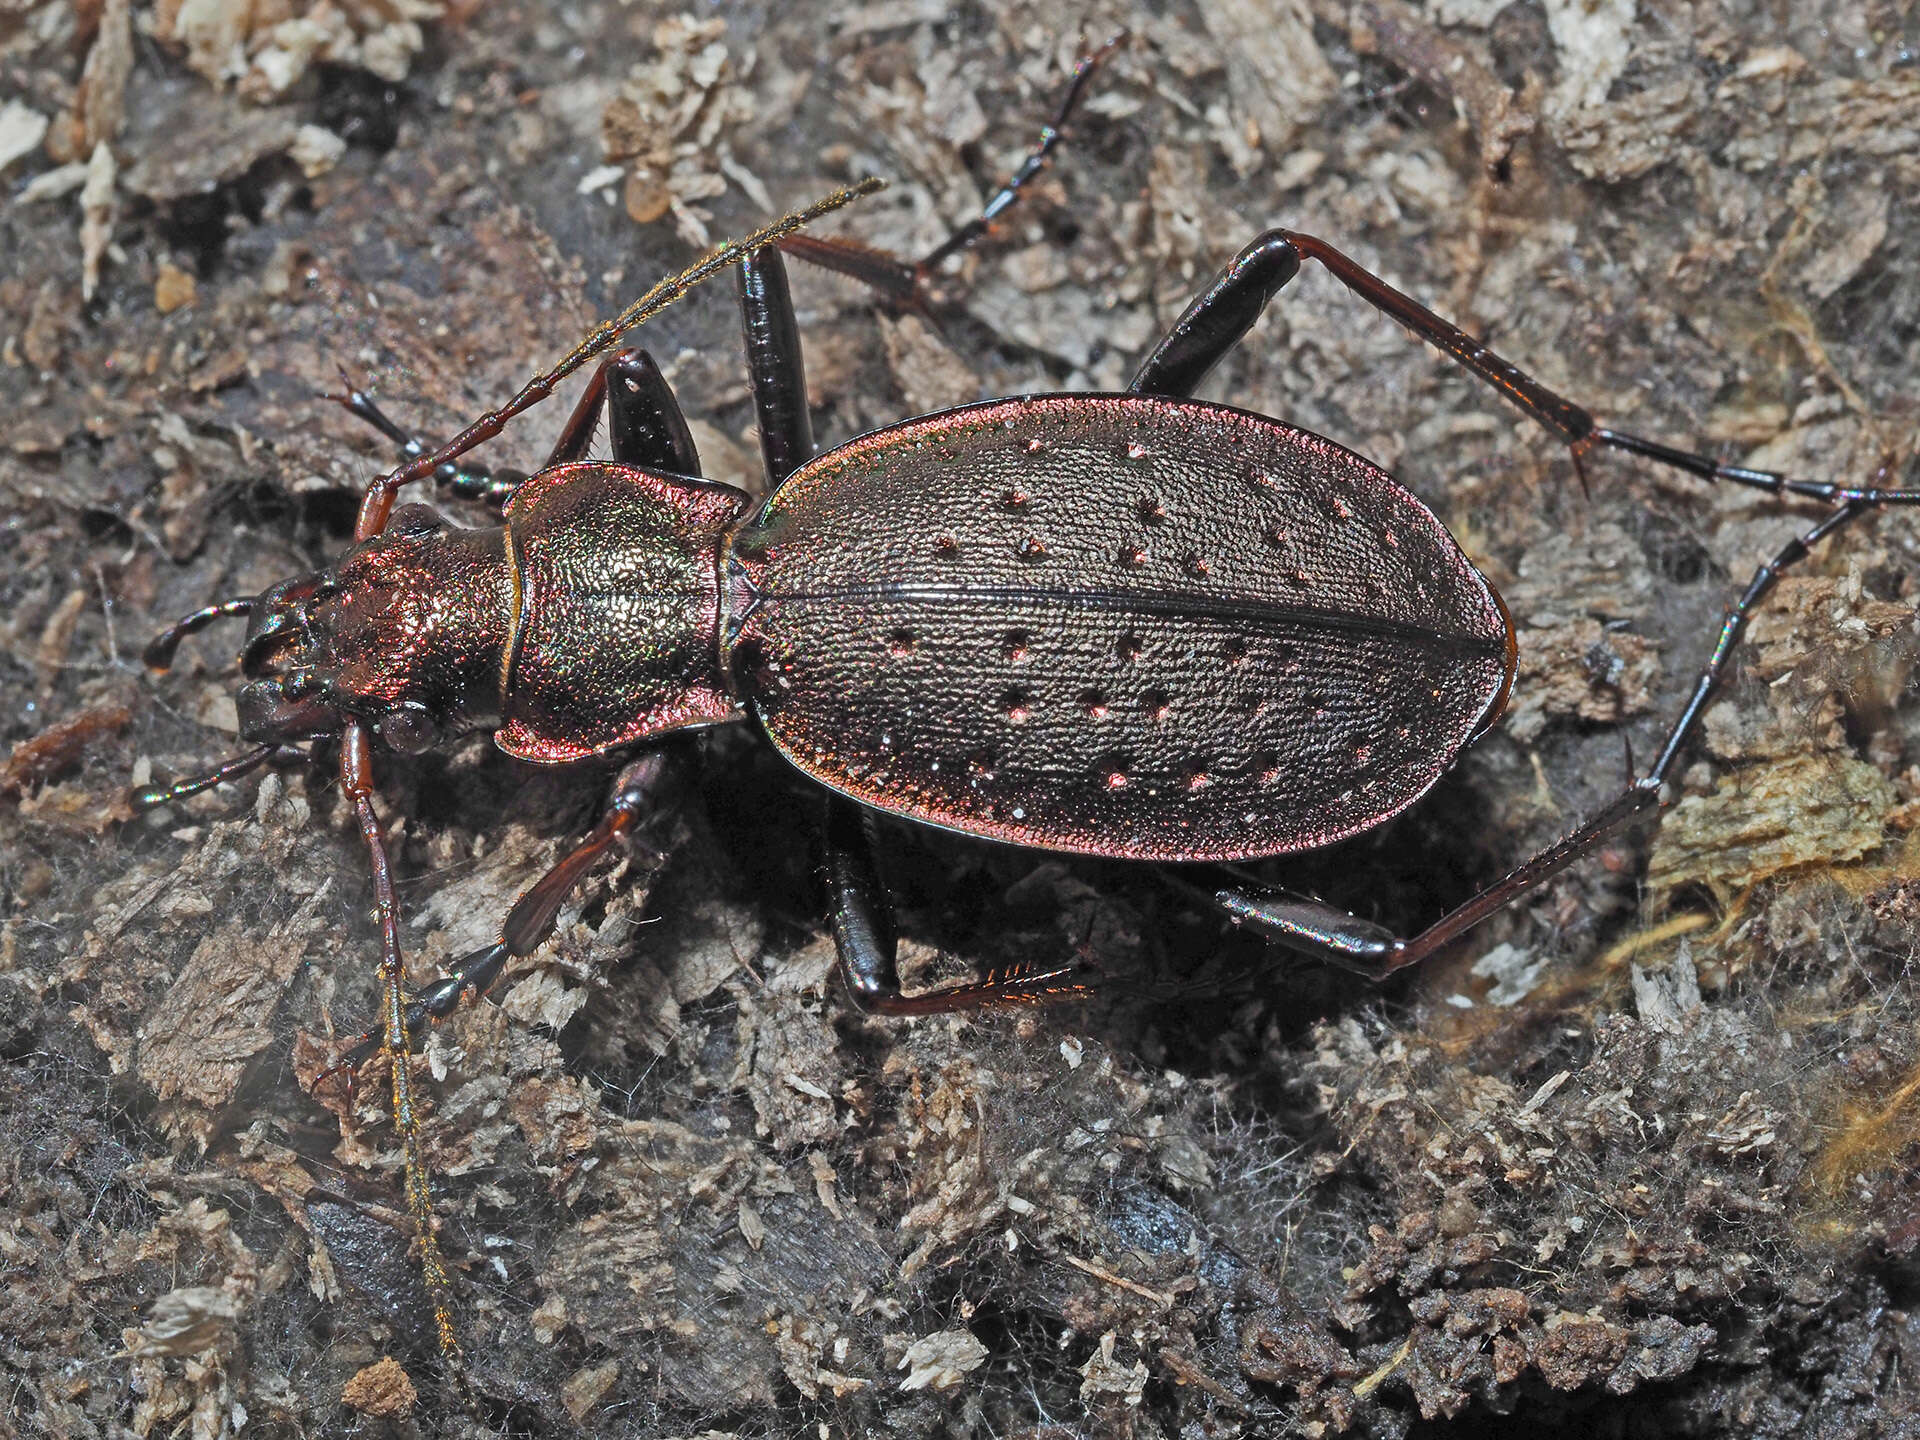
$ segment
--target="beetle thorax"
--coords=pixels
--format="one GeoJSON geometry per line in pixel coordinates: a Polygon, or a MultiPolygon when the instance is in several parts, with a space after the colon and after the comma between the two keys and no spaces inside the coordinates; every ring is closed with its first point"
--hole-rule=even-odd
{"type": "Polygon", "coordinates": [[[506,513],[508,543],[518,587],[516,621],[507,661],[501,726],[495,741],[512,756],[541,763],[562,763],[621,747],[667,731],[734,718],[738,711],[720,672],[718,637],[720,610],[718,567],[722,541],[750,500],[742,491],[626,466],[585,463],[553,467],[523,485],[506,513]]]}

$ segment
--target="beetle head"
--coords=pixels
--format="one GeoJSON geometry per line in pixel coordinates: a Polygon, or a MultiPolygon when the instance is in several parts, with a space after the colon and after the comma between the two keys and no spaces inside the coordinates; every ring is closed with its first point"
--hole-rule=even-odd
{"type": "Polygon", "coordinates": [[[271,587],[253,602],[243,654],[244,683],[237,698],[242,739],[257,743],[286,743],[337,732],[351,719],[363,720],[394,750],[417,753],[450,736],[497,721],[502,660],[512,624],[513,588],[501,529],[455,528],[427,505],[408,505],[395,512],[385,532],[354,547],[334,565],[271,587]]]}

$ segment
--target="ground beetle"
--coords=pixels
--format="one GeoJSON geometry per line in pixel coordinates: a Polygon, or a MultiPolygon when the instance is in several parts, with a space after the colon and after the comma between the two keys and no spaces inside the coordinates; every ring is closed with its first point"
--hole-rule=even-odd
{"type": "MultiPolygon", "coordinates": [[[[863,280],[898,304],[919,302],[937,262],[978,238],[1043,165],[1098,55],[1081,64],[1060,114],[986,214],[916,265],[780,223],[661,287],[674,293],[737,261],[748,366],[769,486],[764,501],[705,479],[678,405],[649,357],[630,349],[600,364],[545,468],[529,478],[460,467],[458,460],[659,302],[645,299],[498,410],[430,454],[349,385],[338,399],[401,443],[408,463],[368,488],[351,551],[327,569],[188,615],[149,647],[163,666],[183,636],[221,617],[247,615],[239,728],[257,748],[202,777],[140,792],[145,806],[188,795],[316,737],[339,736],[343,782],[371,852],[383,935],[386,1024],[354,1052],[395,1051],[542,943],[574,882],[647,812],[666,763],[646,742],[682,728],[746,720],[829,792],[826,867],[840,968],[857,1003],[885,1014],[923,1014],[1073,995],[1084,983],[1073,967],[1019,969],[927,993],[903,995],[865,819],[873,811],[1034,848],[1160,862],[1244,860],[1318,847],[1377,826],[1421,797],[1501,712],[1516,668],[1514,626],[1498,594],[1430,511],[1379,467],[1331,441],[1259,415],[1189,397],[1307,259],[1480,377],[1583,456],[1603,445],[1694,475],[1823,503],[1829,512],[1760,568],[1727,614],[1707,664],[1651,769],[1585,824],[1410,940],[1309,899],[1225,881],[1209,892],[1230,917],[1294,949],[1383,974],[1423,959],[1657,805],[1756,604],[1811,546],[1875,506],[1920,499],[1920,491],[1848,488],[1735,467],[1610,429],[1319,239],[1276,228],[1254,239],[1175,323],[1121,394],[1032,395],[973,404],[893,425],[816,455],[781,249],[863,280]],[[497,939],[408,1002],[401,994],[397,912],[371,796],[371,736],[411,753],[479,728],[517,759],[554,765],[636,748],[597,827],[511,908],[497,939]],[[505,503],[502,525],[460,529],[423,504],[392,509],[400,486],[426,478],[505,503]],[[609,419],[611,461],[584,459],[603,408],[609,419]]],[[[426,1239],[429,1282],[442,1291],[404,1065],[393,1065],[395,1114],[408,1146],[408,1198],[426,1239]]]]}

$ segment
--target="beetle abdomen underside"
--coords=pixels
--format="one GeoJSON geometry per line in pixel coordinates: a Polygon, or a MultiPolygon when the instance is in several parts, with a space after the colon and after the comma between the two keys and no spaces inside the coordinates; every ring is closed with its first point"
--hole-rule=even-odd
{"type": "Polygon", "coordinates": [[[1029,847],[1160,860],[1244,858],[1314,847],[1369,828],[1424,794],[1500,704],[1512,671],[1511,627],[1496,596],[1430,511],[1377,467],[1328,440],[1228,407],[1147,397],[1067,395],[992,402],[874,432],[803,466],[733,542],[726,646],[733,683],[773,740],[804,772],[862,802],[918,820],[1029,847]]]}

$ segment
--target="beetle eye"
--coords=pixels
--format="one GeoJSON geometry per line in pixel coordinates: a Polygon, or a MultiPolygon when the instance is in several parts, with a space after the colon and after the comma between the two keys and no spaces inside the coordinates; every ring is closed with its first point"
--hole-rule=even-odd
{"type": "Polygon", "coordinates": [[[388,711],[377,722],[376,731],[383,742],[396,752],[407,754],[419,753],[433,747],[438,737],[438,726],[429,712],[421,706],[407,702],[388,711]]]}

